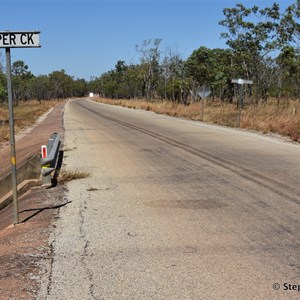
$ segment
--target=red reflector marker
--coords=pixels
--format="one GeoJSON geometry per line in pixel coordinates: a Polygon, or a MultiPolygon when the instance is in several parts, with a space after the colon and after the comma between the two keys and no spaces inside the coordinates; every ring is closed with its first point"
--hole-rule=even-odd
{"type": "Polygon", "coordinates": [[[47,146],[45,145],[43,145],[42,144],[41,149],[42,158],[46,158],[47,156],[47,146]]]}

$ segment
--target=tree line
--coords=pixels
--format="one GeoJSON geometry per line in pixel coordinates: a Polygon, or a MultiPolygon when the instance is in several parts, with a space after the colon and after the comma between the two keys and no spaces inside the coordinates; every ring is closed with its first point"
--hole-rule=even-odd
{"type": "Polygon", "coordinates": [[[225,29],[221,36],[226,42],[228,49],[210,49],[203,46],[195,50],[185,61],[176,50],[170,48],[163,52],[159,49],[161,39],[146,40],[135,48],[139,54],[139,64],[127,64],[121,60],[116,63],[115,68],[94,79],[91,83],[93,89],[103,97],[114,98],[145,98],[149,100],[156,98],[166,99],[178,102],[186,103],[195,99],[200,86],[207,85],[212,91],[212,98],[217,97],[222,100],[232,101],[235,91],[234,86],[230,80],[234,78],[240,78],[253,80],[254,84],[249,91],[250,95],[257,100],[266,100],[271,96],[279,99],[283,97],[294,98],[300,98],[300,53],[299,49],[300,35],[299,15],[300,16],[299,0],[281,12],[279,6],[276,2],[270,7],[260,8],[256,6],[248,8],[242,4],[238,4],[233,8],[223,8],[224,19],[218,23],[225,29]]]}
{"type": "MultiPolygon", "coordinates": [[[[65,70],[54,71],[48,75],[43,75],[35,76],[33,75],[24,61],[19,60],[12,63],[12,74],[13,96],[15,104],[17,106],[19,101],[25,101],[31,99],[36,99],[40,101],[52,99],[64,99],[70,97],[84,97],[88,92],[88,82],[83,79],[76,79],[67,74],[65,70]]],[[[2,68],[2,73],[0,69],[0,99],[3,103],[7,97],[6,84],[6,77],[2,68]]]]}
{"type": "MultiPolygon", "coordinates": [[[[227,49],[212,49],[202,46],[194,51],[187,59],[183,59],[180,53],[173,47],[161,51],[161,39],[148,39],[135,47],[140,60],[136,63],[127,63],[121,59],[117,61],[114,68],[98,77],[94,77],[88,82],[83,79],[75,79],[67,74],[64,70],[55,71],[48,75],[35,76],[28,70],[28,66],[22,61],[14,62],[12,70],[13,76],[14,96],[16,101],[34,98],[40,100],[54,98],[78,97],[85,96],[89,90],[103,97],[119,99],[126,98],[164,99],[187,104],[197,98],[197,92],[200,86],[205,85],[211,89],[213,98],[217,97],[223,101],[232,101],[236,91],[230,79],[235,78],[251,79],[255,83],[247,90],[253,99],[265,101],[271,96],[280,99],[284,97],[300,99],[300,26],[299,22],[300,12],[299,0],[298,0],[281,12],[279,4],[275,3],[270,7],[260,8],[256,5],[247,9],[243,4],[237,4],[234,8],[223,8],[223,19],[218,23],[224,30],[221,36],[226,42],[227,49]]],[[[0,98],[5,99],[5,75],[0,71],[0,98]]]]}

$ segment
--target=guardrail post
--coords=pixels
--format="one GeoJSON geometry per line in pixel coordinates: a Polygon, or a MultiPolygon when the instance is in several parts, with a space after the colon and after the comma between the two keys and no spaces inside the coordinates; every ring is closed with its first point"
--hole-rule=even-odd
{"type": "Polygon", "coordinates": [[[41,170],[43,185],[52,187],[51,186],[55,185],[56,181],[56,177],[53,181],[52,179],[53,179],[51,175],[53,172],[56,174],[58,173],[53,171],[57,170],[55,169],[58,167],[60,168],[61,162],[58,166],[58,161],[60,144],[60,135],[57,133],[53,133],[48,141],[47,147],[46,145],[42,145],[41,148],[41,170]]]}

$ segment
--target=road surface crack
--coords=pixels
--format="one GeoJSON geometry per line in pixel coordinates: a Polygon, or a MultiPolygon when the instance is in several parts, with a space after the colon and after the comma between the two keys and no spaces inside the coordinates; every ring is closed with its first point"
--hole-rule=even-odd
{"type": "Polygon", "coordinates": [[[50,294],[50,292],[52,284],[53,272],[54,256],[54,248],[53,243],[54,245],[54,239],[50,244],[50,265],[49,276],[47,288],[47,296],[51,295],[50,294]]]}
{"type": "Polygon", "coordinates": [[[89,292],[92,299],[96,299],[94,295],[94,282],[92,273],[88,266],[88,262],[85,260],[88,258],[89,254],[88,254],[90,243],[88,240],[84,227],[85,223],[85,212],[87,208],[87,202],[86,198],[82,197],[84,200],[80,208],[79,214],[80,218],[80,236],[82,240],[84,243],[83,254],[81,257],[81,263],[86,273],[89,280],[89,292]]]}

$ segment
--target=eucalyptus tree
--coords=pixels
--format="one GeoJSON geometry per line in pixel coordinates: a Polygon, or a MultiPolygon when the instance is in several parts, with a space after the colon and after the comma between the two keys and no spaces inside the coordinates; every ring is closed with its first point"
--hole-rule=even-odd
{"type": "Polygon", "coordinates": [[[141,98],[143,95],[144,82],[143,77],[143,69],[141,65],[137,64],[129,64],[124,75],[125,79],[125,83],[127,88],[127,98],[141,98]]]}
{"type": "Polygon", "coordinates": [[[5,84],[6,82],[4,74],[0,72],[0,103],[3,104],[7,96],[6,84],[5,84]]]}
{"type": "Polygon", "coordinates": [[[118,84],[116,78],[116,72],[113,70],[111,70],[101,75],[100,83],[102,84],[100,86],[101,90],[101,94],[104,96],[102,97],[111,98],[113,99],[116,98],[118,88],[118,84]]]}
{"type": "Polygon", "coordinates": [[[299,49],[297,49],[291,46],[286,46],[281,52],[276,59],[278,67],[278,73],[277,71],[278,79],[278,95],[279,99],[282,95],[288,97],[300,98],[300,53],[299,49]]]}
{"type": "Polygon", "coordinates": [[[73,79],[71,86],[71,88],[72,92],[71,92],[73,97],[83,97],[87,95],[88,93],[88,84],[86,80],[82,78],[77,78],[79,79],[73,79]]]}
{"type": "Polygon", "coordinates": [[[4,102],[6,98],[7,93],[6,88],[6,77],[4,73],[4,69],[1,62],[1,53],[0,56],[0,102],[1,104],[4,103],[4,102]]]}
{"type": "Polygon", "coordinates": [[[163,59],[160,67],[161,71],[161,78],[159,88],[160,94],[163,98],[167,99],[171,99],[173,101],[180,101],[184,103],[185,101],[186,88],[184,83],[185,81],[184,65],[184,61],[178,51],[171,47],[168,47],[165,52],[165,55],[163,59]]]}
{"type": "Polygon", "coordinates": [[[299,23],[300,15],[300,1],[298,0],[291,5],[287,7],[282,15],[279,23],[277,28],[278,36],[280,42],[283,47],[290,46],[292,42],[298,49],[300,45],[300,21],[299,23]]]}
{"type": "Polygon", "coordinates": [[[193,51],[193,53],[188,58],[186,62],[187,74],[197,82],[197,87],[204,84],[210,85],[211,78],[210,77],[210,62],[211,50],[206,47],[202,46],[198,49],[193,51]]]}
{"type": "Polygon", "coordinates": [[[99,77],[93,77],[95,76],[91,77],[89,82],[88,83],[88,87],[89,91],[95,93],[95,94],[99,94],[99,96],[104,97],[103,92],[101,80],[101,76],[99,77]]]}
{"type": "Polygon", "coordinates": [[[119,60],[116,64],[114,69],[104,73],[100,77],[93,80],[92,86],[94,91],[98,91],[99,94],[103,97],[111,98],[115,99],[124,98],[131,98],[135,96],[138,92],[136,90],[137,88],[136,83],[137,73],[136,75],[137,69],[132,65],[128,66],[125,61],[119,60]]]}
{"type": "Polygon", "coordinates": [[[117,86],[117,88],[115,92],[116,95],[114,96],[117,98],[130,98],[129,93],[130,95],[129,88],[129,82],[128,84],[129,79],[127,73],[128,67],[124,60],[118,60],[115,66],[114,75],[117,86]]]}
{"type": "Polygon", "coordinates": [[[48,76],[46,75],[40,75],[36,77],[35,77],[32,83],[32,98],[34,98],[38,100],[40,102],[43,100],[48,100],[51,98],[50,87],[50,81],[48,76]]]}
{"type": "Polygon", "coordinates": [[[223,13],[226,18],[218,23],[225,27],[228,31],[221,34],[221,37],[227,40],[226,43],[233,51],[235,75],[241,77],[248,79],[253,79],[257,88],[257,95],[265,98],[267,96],[271,86],[270,80],[266,80],[265,75],[270,71],[265,69],[271,64],[272,54],[278,47],[278,28],[280,20],[280,9],[278,4],[274,3],[271,7],[267,7],[261,10],[257,5],[247,9],[243,4],[238,4],[233,8],[224,8],[223,13]]]}
{"type": "Polygon", "coordinates": [[[232,51],[228,49],[210,49],[203,46],[198,49],[193,51],[190,57],[187,58],[186,65],[187,75],[193,80],[192,82],[194,90],[193,93],[202,85],[205,85],[211,88],[212,92],[212,96],[218,96],[222,99],[224,99],[225,95],[229,96],[230,86],[230,79],[232,75],[231,63],[232,59],[232,51]]]}
{"type": "Polygon", "coordinates": [[[35,76],[29,71],[28,65],[26,65],[24,61],[20,60],[13,62],[12,67],[12,72],[13,90],[15,105],[18,105],[19,100],[28,100],[30,97],[30,85],[29,81],[35,76]]]}
{"type": "Polygon", "coordinates": [[[140,55],[140,62],[142,75],[143,79],[144,87],[143,86],[145,96],[149,101],[154,97],[155,91],[158,86],[161,72],[160,65],[160,60],[161,52],[159,48],[160,44],[162,40],[158,38],[153,40],[151,39],[146,40],[140,45],[136,45],[136,50],[140,55]]]}
{"type": "Polygon", "coordinates": [[[276,59],[277,67],[277,76],[278,80],[277,95],[279,99],[283,93],[284,96],[289,96],[293,97],[300,98],[300,28],[300,1],[295,1],[293,4],[287,7],[282,15],[281,19],[277,28],[278,34],[278,39],[281,46],[281,52],[276,59]]]}
{"type": "Polygon", "coordinates": [[[67,74],[65,70],[63,69],[59,71],[54,71],[48,75],[50,84],[50,89],[52,98],[58,99],[62,99],[73,96],[72,95],[72,86],[73,78],[67,74]]]}

